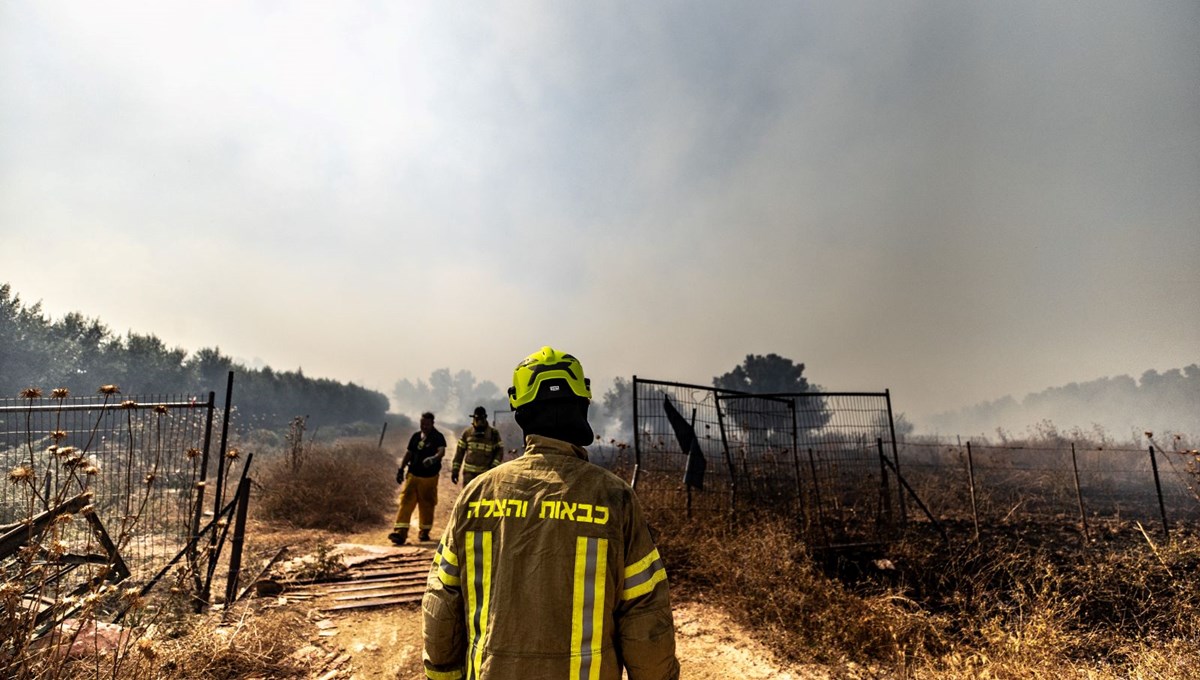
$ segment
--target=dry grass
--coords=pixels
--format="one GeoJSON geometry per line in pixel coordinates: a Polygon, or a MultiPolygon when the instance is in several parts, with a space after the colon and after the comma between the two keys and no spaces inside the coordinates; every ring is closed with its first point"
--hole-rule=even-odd
{"type": "Polygon", "coordinates": [[[786,522],[768,516],[742,522],[735,531],[724,526],[660,525],[660,546],[681,597],[716,601],[780,654],[796,662],[840,664],[855,662],[887,677],[956,678],[1036,678],[1066,676],[1101,678],[1190,678],[1200,666],[1200,590],[1193,581],[1200,564],[1200,537],[1180,536],[1168,544],[1152,546],[1146,542],[1083,548],[1052,535],[998,535],[948,548],[935,538],[913,533],[886,554],[896,569],[878,570],[871,560],[833,561],[819,567],[786,522]]]}
{"type": "Polygon", "coordinates": [[[716,601],[783,657],[795,662],[838,663],[865,663],[894,662],[916,652],[939,646],[939,628],[930,616],[896,593],[857,593],[821,571],[788,525],[777,518],[767,515],[740,524],[737,530],[710,524],[660,526],[659,544],[674,586],[684,598],[716,601]]]}
{"type": "Polygon", "coordinates": [[[394,459],[388,451],[366,442],[350,442],[327,446],[319,445],[311,447],[302,457],[271,460],[260,469],[261,491],[256,495],[255,514],[264,519],[285,522],[297,527],[344,532],[385,521],[392,511],[396,489],[394,459]]]}
{"type": "Polygon", "coordinates": [[[307,660],[294,653],[306,643],[302,632],[308,628],[301,614],[282,610],[270,610],[230,624],[221,624],[218,616],[194,616],[189,619],[187,627],[176,637],[160,637],[161,631],[153,626],[136,630],[114,654],[99,650],[59,664],[54,670],[48,668],[27,677],[34,678],[112,679],[131,680],[224,680],[236,678],[289,678],[308,677],[309,671],[307,660]]]}

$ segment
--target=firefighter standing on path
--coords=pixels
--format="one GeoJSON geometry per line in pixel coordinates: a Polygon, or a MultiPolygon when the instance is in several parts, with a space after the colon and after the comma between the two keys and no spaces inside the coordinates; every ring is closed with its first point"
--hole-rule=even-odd
{"type": "Polygon", "coordinates": [[[473,478],[499,465],[503,457],[504,449],[500,433],[497,429],[488,425],[486,408],[477,405],[472,416],[472,425],[464,430],[458,442],[454,459],[452,464],[451,481],[457,485],[458,481],[461,468],[463,486],[469,485],[473,478]]]}
{"type": "Polygon", "coordinates": [[[679,672],[665,570],[631,486],[589,461],[584,447],[594,439],[586,417],[592,392],[578,359],[546,346],[517,365],[508,400],[525,435],[525,454],[475,479],[460,494],[439,544],[422,603],[425,677],[435,680],[524,680],[528,678],[560,678],[564,680],[620,680],[624,670],[629,680],[677,680],[679,672]]]}
{"type": "Polygon", "coordinates": [[[430,411],[421,415],[420,430],[412,435],[396,476],[397,483],[403,483],[399,508],[393,530],[388,537],[395,545],[405,545],[414,508],[419,508],[419,541],[429,541],[437,498],[437,484],[442,460],[445,454],[446,442],[444,437],[434,426],[434,416],[430,411]]]}

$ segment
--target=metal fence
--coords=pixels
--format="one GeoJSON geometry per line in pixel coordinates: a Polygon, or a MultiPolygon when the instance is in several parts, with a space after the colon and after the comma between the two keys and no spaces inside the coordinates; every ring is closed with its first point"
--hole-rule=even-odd
{"type": "MultiPolygon", "coordinates": [[[[48,398],[34,392],[20,399],[0,399],[0,463],[8,478],[0,487],[0,570],[9,582],[25,582],[28,601],[38,609],[38,622],[58,620],[70,612],[65,603],[103,582],[130,581],[146,592],[175,564],[183,564],[191,572],[198,606],[207,603],[216,565],[232,518],[247,502],[249,457],[244,460],[226,447],[233,377],[230,373],[224,414],[217,411],[213,392],[206,397],[157,395],[122,396],[113,392],[86,397],[70,397],[56,390],[48,398]],[[236,503],[231,503],[226,487],[238,472],[236,503]],[[214,441],[214,428],[220,428],[219,438],[214,441]]],[[[240,566],[240,545],[235,544],[229,567],[233,577],[240,566]]]]}
{"type": "Polygon", "coordinates": [[[896,472],[900,463],[895,452],[889,393],[834,392],[754,395],[702,386],[633,377],[634,465],[631,481],[646,505],[660,512],[680,512],[692,517],[733,519],[744,510],[764,509],[796,518],[813,547],[839,547],[879,543],[895,537],[906,510],[896,472]]]}
{"type": "Polygon", "coordinates": [[[905,476],[936,517],[971,528],[975,531],[1033,521],[1077,528],[1089,536],[1120,531],[1123,525],[1135,523],[1170,534],[1171,528],[1200,522],[1200,459],[1194,451],[1164,451],[1152,445],[1144,449],[1103,447],[1093,443],[1062,440],[1021,445],[923,441],[902,443],[899,448],[905,467],[905,476]]]}

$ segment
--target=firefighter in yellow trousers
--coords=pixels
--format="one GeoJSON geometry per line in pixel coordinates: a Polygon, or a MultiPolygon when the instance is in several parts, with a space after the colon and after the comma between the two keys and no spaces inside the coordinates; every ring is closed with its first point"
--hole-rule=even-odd
{"type": "Polygon", "coordinates": [[[395,545],[404,545],[407,541],[411,517],[415,507],[419,512],[419,541],[429,541],[437,499],[437,484],[442,460],[445,454],[446,441],[443,435],[434,428],[434,415],[430,412],[422,413],[419,432],[412,434],[396,476],[396,481],[403,484],[399,508],[393,530],[388,537],[395,545]]]}
{"type": "Polygon", "coordinates": [[[423,601],[424,668],[431,680],[522,680],[542,677],[569,680],[621,680],[623,671],[630,680],[678,680],[679,672],[665,569],[631,486],[589,461],[584,447],[594,439],[586,417],[592,391],[577,359],[546,346],[517,365],[508,400],[525,435],[525,454],[475,479],[460,494],[438,548],[423,601]]]}
{"type": "Polygon", "coordinates": [[[451,471],[451,481],[457,485],[461,469],[463,486],[469,485],[473,478],[499,465],[503,457],[504,449],[500,433],[497,429],[488,425],[486,408],[479,406],[474,409],[472,417],[472,425],[465,429],[459,439],[451,471]]]}

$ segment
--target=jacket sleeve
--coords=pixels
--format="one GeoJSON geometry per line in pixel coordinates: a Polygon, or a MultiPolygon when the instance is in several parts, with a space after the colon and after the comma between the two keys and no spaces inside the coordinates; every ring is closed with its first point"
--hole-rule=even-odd
{"type": "Polygon", "coordinates": [[[675,653],[674,627],[665,568],[641,512],[640,505],[631,490],[625,542],[626,560],[617,608],[615,613],[616,631],[629,680],[678,680],[680,669],[675,653]]]}
{"type": "Polygon", "coordinates": [[[451,468],[454,472],[460,470],[466,453],[468,449],[467,436],[468,430],[464,430],[460,438],[456,444],[456,449],[451,468]]]}
{"type": "Polygon", "coordinates": [[[460,582],[460,556],[455,538],[456,512],[452,514],[436,553],[427,582],[427,589],[422,601],[424,650],[423,655],[425,677],[431,680],[459,680],[463,678],[467,650],[463,598],[460,582]]]}

